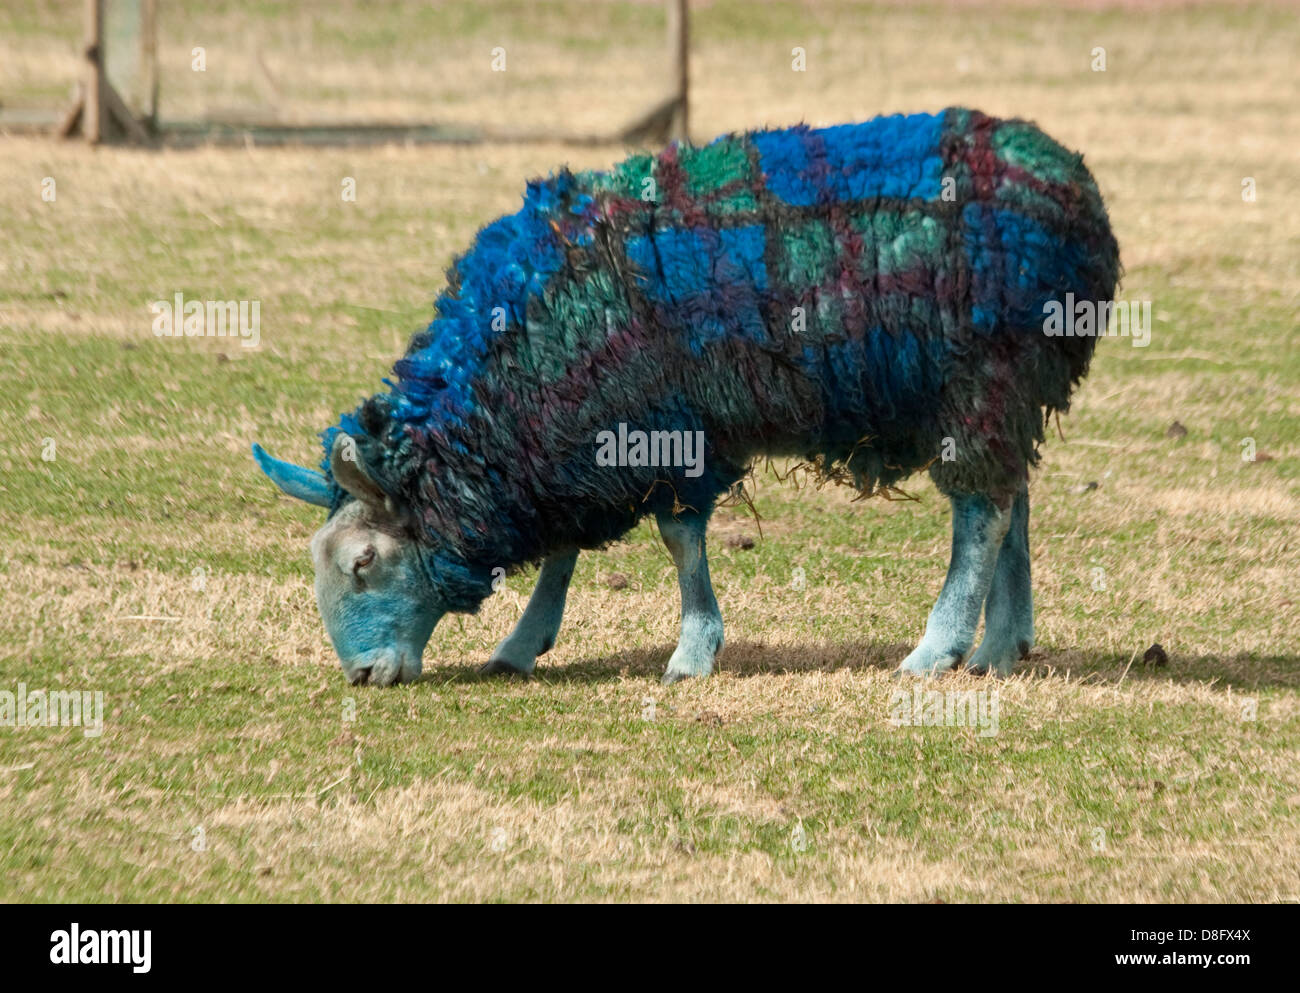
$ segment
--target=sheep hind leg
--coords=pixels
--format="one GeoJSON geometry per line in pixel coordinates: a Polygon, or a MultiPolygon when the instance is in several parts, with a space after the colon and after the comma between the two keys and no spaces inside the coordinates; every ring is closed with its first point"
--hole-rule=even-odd
{"type": "Polygon", "coordinates": [[[523,613],[512,631],[494,650],[489,661],[478,670],[479,675],[531,675],[535,667],[536,658],[552,649],[561,624],[567,593],[578,555],[577,550],[553,554],[543,562],[533,592],[523,613]]]}
{"type": "Polygon", "coordinates": [[[667,685],[686,678],[706,676],[711,673],[715,657],[723,645],[723,622],[710,582],[704,538],[709,514],[683,510],[678,516],[664,511],[656,515],[660,533],[676,564],[682,601],[680,638],[662,680],[667,685]]]}
{"type": "Polygon", "coordinates": [[[971,649],[982,609],[992,582],[999,551],[1010,524],[1011,510],[1002,511],[987,495],[954,493],[949,495],[953,511],[953,537],[949,569],[939,596],[929,616],[922,640],[901,664],[900,671],[919,676],[931,676],[948,670],[963,660],[971,649]]]}
{"type": "Polygon", "coordinates": [[[1027,488],[1023,484],[1013,503],[1010,525],[999,552],[985,607],[985,629],[983,641],[967,663],[967,668],[974,672],[1007,676],[1016,662],[1026,656],[1033,643],[1034,624],[1028,539],[1028,521],[1029,513],[1027,488]]]}

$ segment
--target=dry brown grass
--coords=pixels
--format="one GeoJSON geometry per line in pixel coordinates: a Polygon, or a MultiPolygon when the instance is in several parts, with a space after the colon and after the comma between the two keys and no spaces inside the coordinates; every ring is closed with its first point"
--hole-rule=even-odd
{"type": "MultiPolygon", "coordinates": [[[[476,617],[446,620],[435,635],[423,683],[382,693],[344,686],[312,603],[305,547],[318,515],[274,496],[245,455],[253,438],[300,462],[315,458],[312,434],[373,385],[426,314],[443,266],[482,223],[515,205],[524,176],[612,162],[623,150],[556,146],[140,151],[0,138],[0,350],[0,686],[102,689],[108,710],[102,738],[71,729],[0,729],[0,896],[8,899],[1081,900],[1274,900],[1300,897],[1300,608],[1299,360],[1300,242],[1294,12],[1025,10],[712,3],[697,12],[696,134],[804,119],[818,123],[959,103],[1031,118],[1086,153],[1107,197],[1128,268],[1124,297],[1153,300],[1157,327],[1147,350],[1108,340],[1033,485],[1033,544],[1039,648],[1000,692],[1000,733],[891,725],[892,669],[915,641],[942,577],[947,515],[925,481],[911,485],[920,503],[856,502],[845,489],[797,490],[757,474],[763,540],[745,550],[724,539],[759,532],[743,506],[717,513],[712,568],[730,639],[715,679],[665,691],[654,681],[675,641],[678,600],[671,565],[649,529],[580,562],[561,639],[532,684],[477,684],[469,674],[519,615],[530,581],[519,576],[476,617]],[[262,348],[153,339],[146,302],[176,291],[263,301],[262,348]],[[1166,669],[1141,663],[1153,640],[1169,650],[1166,669]],[[809,73],[789,72],[791,46],[807,46],[809,73]],[[1087,70],[1092,46],[1108,47],[1107,73],[1087,70]],[[358,203],[339,202],[341,177],[357,178],[358,203]],[[42,177],[57,177],[57,203],[40,200],[42,177]],[[1246,436],[1271,460],[1241,462],[1246,436]],[[1258,202],[1240,200],[1242,177],[1257,179],[1258,202]],[[43,439],[57,439],[57,461],[41,461],[43,439]]],[[[652,31],[601,40],[597,14],[575,56],[551,11],[511,41],[509,80],[486,77],[479,56],[495,22],[466,23],[427,61],[403,41],[387,60],[321,34],[318,64],[295,66],[291,108],[609,126],[646,102],[656,75],[639,62],[660,43],[652,31]]],[[[208,76],[173,82],[178,113],[247,98],[239,18],[196,21],[211,41],[208,76]]],[[[0,89],[62,73],[64,39],[0,41],[0,89]]],[[[262,43],[272,71],[302,59],[289,21],[262,43]]],[[[989,690],[959,675],[942,688],[989,690]]]]}

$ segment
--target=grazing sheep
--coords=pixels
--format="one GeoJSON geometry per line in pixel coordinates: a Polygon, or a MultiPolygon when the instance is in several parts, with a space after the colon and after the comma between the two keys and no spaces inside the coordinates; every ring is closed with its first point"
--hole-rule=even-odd
{"type": "Polygon", "coordinates": [[[1109,302],[1119,273],[1118,251],[1100,195],[1081,159],[1026,122],[951,109],[827,128],[760,131],[633,156],[606,172],[560,173],[529,183],[521,210],[490,223],[451,268],[430,327],[414,336],[392,382],[323,434],[327,454],[321,473],[276,460],[254,445],[260,467],[288,493],[331,509],[329,520],[312,541],[319,608],[349,678],[384,685],[419,675],[423,648],[442,613],[475,611],[501,571],[541,562],[536,588],[517,627],[496,649],[483,671],[529,673],[555,640],[577,553],[611,543],[652,512],[680,571],[681,637],[664,679],[708,675],[724,636],[705,556],[705,527],[714,504],[761,455],[801,456],[823,474],[871,493],[925,467],[953,505],[953,546],[948,575],[919,645],[901,668],[928,675],[965,661],[972,669],[1005,673],[1032,643],[1027,478],[1051,412],[1067,410],[1072,389],[1088,368],[1096,338],[1044,334],[1045,306],[1067,299],[1109,302]],[[969,657],[981,609],[986,609],[986,638],[969,657]]]}

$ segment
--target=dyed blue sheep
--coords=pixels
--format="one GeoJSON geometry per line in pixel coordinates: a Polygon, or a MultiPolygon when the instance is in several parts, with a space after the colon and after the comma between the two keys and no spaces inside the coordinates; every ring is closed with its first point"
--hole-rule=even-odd
{"type": "Polygon", "coordinates": [[[501,570],[542,562],[537,588],[517,628],[493,653],[487,672],[527,672],[555,640],[576,555],[617,539],[652,512],[678,566],[683,603],[681,640],[668,665],[668,680],[709,673],[722,643],[722,622],[708,577],[704,533],[713,504],[764,454],[798,456],[820,473],[871,493],[926,467],[954,508],[953,552],[948,576],[919,646],[902,664],[906,671],[932,674],[964,661],[973,669],[1005,672],[1032,644],[1027,479],[1051,412],[1067,410],[1072,389],[1086,372],[1096,339],[1044,334],[1044,309],[1065,299],[1109,301],[1119,274],[1118,252],[1099,193],[1082,160],[1028,124],[957,109],[830,128],[763,131],[632,157],[608,172],[558,174],[529,184],[521,210],[489,224],[451,269],[432,324],[414,337],[389,386],[323,434],[327,455],[320,473],[280,462],[254,447],[260,464],[286,491],[332,509],[313,546],[320,609],[350,679],[385,684],[419,674],[423,648],[443,612],[476,610],[501,570]],[[982,608],[987,610],[986,640],[969,655],[982,608]]]}

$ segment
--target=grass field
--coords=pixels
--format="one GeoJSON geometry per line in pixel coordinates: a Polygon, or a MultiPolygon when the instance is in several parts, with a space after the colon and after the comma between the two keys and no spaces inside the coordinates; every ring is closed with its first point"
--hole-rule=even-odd
{"type": "MultiPolygon", "coordinates": [[[[322,514],[279,495],[248,457],[250,440],[301,463],[319,459],[315,433],[376,387],[411,332],[427,321],[443,268],[480,225],[515,205],[526,176],[617,161],[622,148],[508,147],[143,151],[0,137],[0,688],[102,691],[104,730],[0,727],[0,900],[531,900],[1300,901],[1300,143],[1299,19],[1294,7],[885,6],[727,2],[696,11],[695,137],[765,124],[821,123],[960,104],[1032,120],[1085,155],[1107,198],[1127,271],[1122,298],[1154,303],[1150,347],[1108,339],[1031,486],[1038,648],[1007,682],[948,676],[936,688],[997,692],[998,729],[893,724],[893,669],[919,636],[946,567],[949,509],[923,477],[909,487],[917,502],[854,501],[847,490],[799,490],[758,473],[761,532],[745,507],[720,509],[712,532],[712,572],[729,635],[716,677],[664,689],[657,680],[676,639],[678,596],[672,563],[648,525],[608,552],[581,557],[559,643],[530,683],[477,681],[472,674],[519,614],[533,576],[518,575],[475,616],[443,621],[417,684],[384,690],[346,685],[315,610],[306,545],[322,514]],[[261,344],[154,337],[148,301],[174,295],[261,301],[261,344]],[[1168,650],[1167,666],[1142,663],[1153,641],[1168,650]],[[807,72],[790,71],[792,47],[807,49],[807,72]],[[356,178],[357,202],[341,201],[343,177],[356,178]]],[[[345,107],[365,114],[609,126],[654,98],[661,17],[657,4],[445,4],[413,14],[408,5],[297,15],[252,0],[173,12],[164,24],[164,109],[180,116],[240,100],[249,76],[211,57],[202,79],[187,70],[192,44],[250,57],[240,38],[258,38],[290,113],[345,107]],[[509,71],[493,75],[489,51],[508,48],[509,71]]],[[[0,1],[0,102],[58,101],[76,72],[77,2],[33,6],[0,1]]]]}

